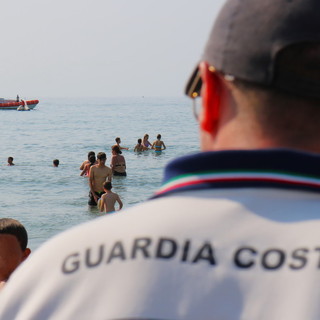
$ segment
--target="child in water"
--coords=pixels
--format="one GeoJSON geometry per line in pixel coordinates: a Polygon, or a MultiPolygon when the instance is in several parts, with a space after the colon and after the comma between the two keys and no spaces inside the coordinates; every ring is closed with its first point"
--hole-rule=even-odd
{"type": "Polygon", "coordinates": [[[119,206],[119,210],[121,210],[123,206],[123,204],[118,194],[114,193],[111,191],[112,187],[111,181],[110,183],[109,181],[104,183],[103,187],[105,192],[101,197],[98,202],[98,205],[100,212],[104,212],[109,213],[116,211],[115,208],[115,203],[118,202],[119,206]]]}

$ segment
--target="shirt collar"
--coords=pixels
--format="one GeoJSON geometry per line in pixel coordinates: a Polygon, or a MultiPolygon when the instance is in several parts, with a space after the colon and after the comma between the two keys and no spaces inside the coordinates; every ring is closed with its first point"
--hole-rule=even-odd
{"type": "Polygon", "coordinates": [[[224,151],[204,152],[175,159],[167,165],[162,186],[155,194],[152,198],[157,198],[169,194],[177,192],[193,190],[219,188],[263,187],[289,189],[295,189],[320,192],[320,155],[311,153],[302,152],[286,149],[271,149],[266,150],[232,150],[224,151]]]}

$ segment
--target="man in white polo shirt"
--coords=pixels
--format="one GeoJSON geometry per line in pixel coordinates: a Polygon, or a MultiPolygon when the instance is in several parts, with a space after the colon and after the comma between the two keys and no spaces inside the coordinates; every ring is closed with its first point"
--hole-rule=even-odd
{"type": "Polygon", "coordinates": [[[201,61],[187,85],[186,93],[194,100],[201,95],[202,106],[199,118],[201,146],[204,152],[175,160],[165,170],[164,184],[151,200],[126,210],[122,214],[101,218],[74,228],[49,241],[15,272],[0,296],[0,319],[102,319],[160,319],[164,320],[253,319],[307,319],[319,320],[320,314],[320,161],[320,91],[320,0],[228,0],[217,18],[201,61]]]}

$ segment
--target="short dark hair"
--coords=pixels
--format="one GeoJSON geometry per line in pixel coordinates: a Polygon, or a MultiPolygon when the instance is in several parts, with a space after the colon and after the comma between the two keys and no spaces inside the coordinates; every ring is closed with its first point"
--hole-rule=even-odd
{"type": "Polygon", "coordinates": [[[161,139],[161,134],[158,134],[157,137],[157,139],[161,139]]]}
{"type": "Polygon", "coordinates": [[[20,245],[22,251],[23,251],[27,248],[28,240],[28,235],[26,230],[24,226],[17,220],[9,218],[1,218],[0,221],[0,234],[8,234],[12,235],[16,237],[20,245]]]}
{"type": "Polygon", "coordinates": [[[115,140],[117,142],[121,140],[120,137],[116,137],[115,140]]]}
{"type": "Polygon", "coordinates": [[[58,159],[54,159],[53,162],[54,165],[58,166],[59,164],[59,160],[58,159]]]}
{"type": "Polygon", "coordinates": [[[9,160],[13,161],[14,159],[14,158],[10,156],[9,158],[8,156],[8,160],[9,160]]]}
{"type": "Polygon", "coordinates": [[[142,143],[142,139],[141,138],[136,141],[140,144],[142,143]]]}
{"type": "Polygon", "coordinates": [[[107,159],[107,157],[105,153],[103,152],[99,152],[97,155],[97,159],[102,160],[107,159]]]}
{"type": "Polygon", "coordinates": [[[111,182],[107,181],[106,181],[103,186],[103,188],[107,190],[111,190],[112,189],[112,185],[111,182]]]}

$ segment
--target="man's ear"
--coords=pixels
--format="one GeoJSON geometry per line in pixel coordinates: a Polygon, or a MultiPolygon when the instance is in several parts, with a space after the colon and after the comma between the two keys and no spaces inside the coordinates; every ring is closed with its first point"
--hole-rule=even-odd
{"type": "Polygon", "coordinates": [[[200,116],[200,129],[214,136],[216,134],[218,126],[220,114],[221,90],[221,81],[219,77],[216,73],[213,67],[209,67],[208,63],[202,61],[199,66],[201,74],[202,82],[201,96],[202,98],[202,110],[200,116]]]}
{"type": "Polygon", "coordinates": [[[28,258],[29,254],[30,256],[31,250],[28,248],[26,248],[23,253],[22,261],[23,261],[28,258]]]}

